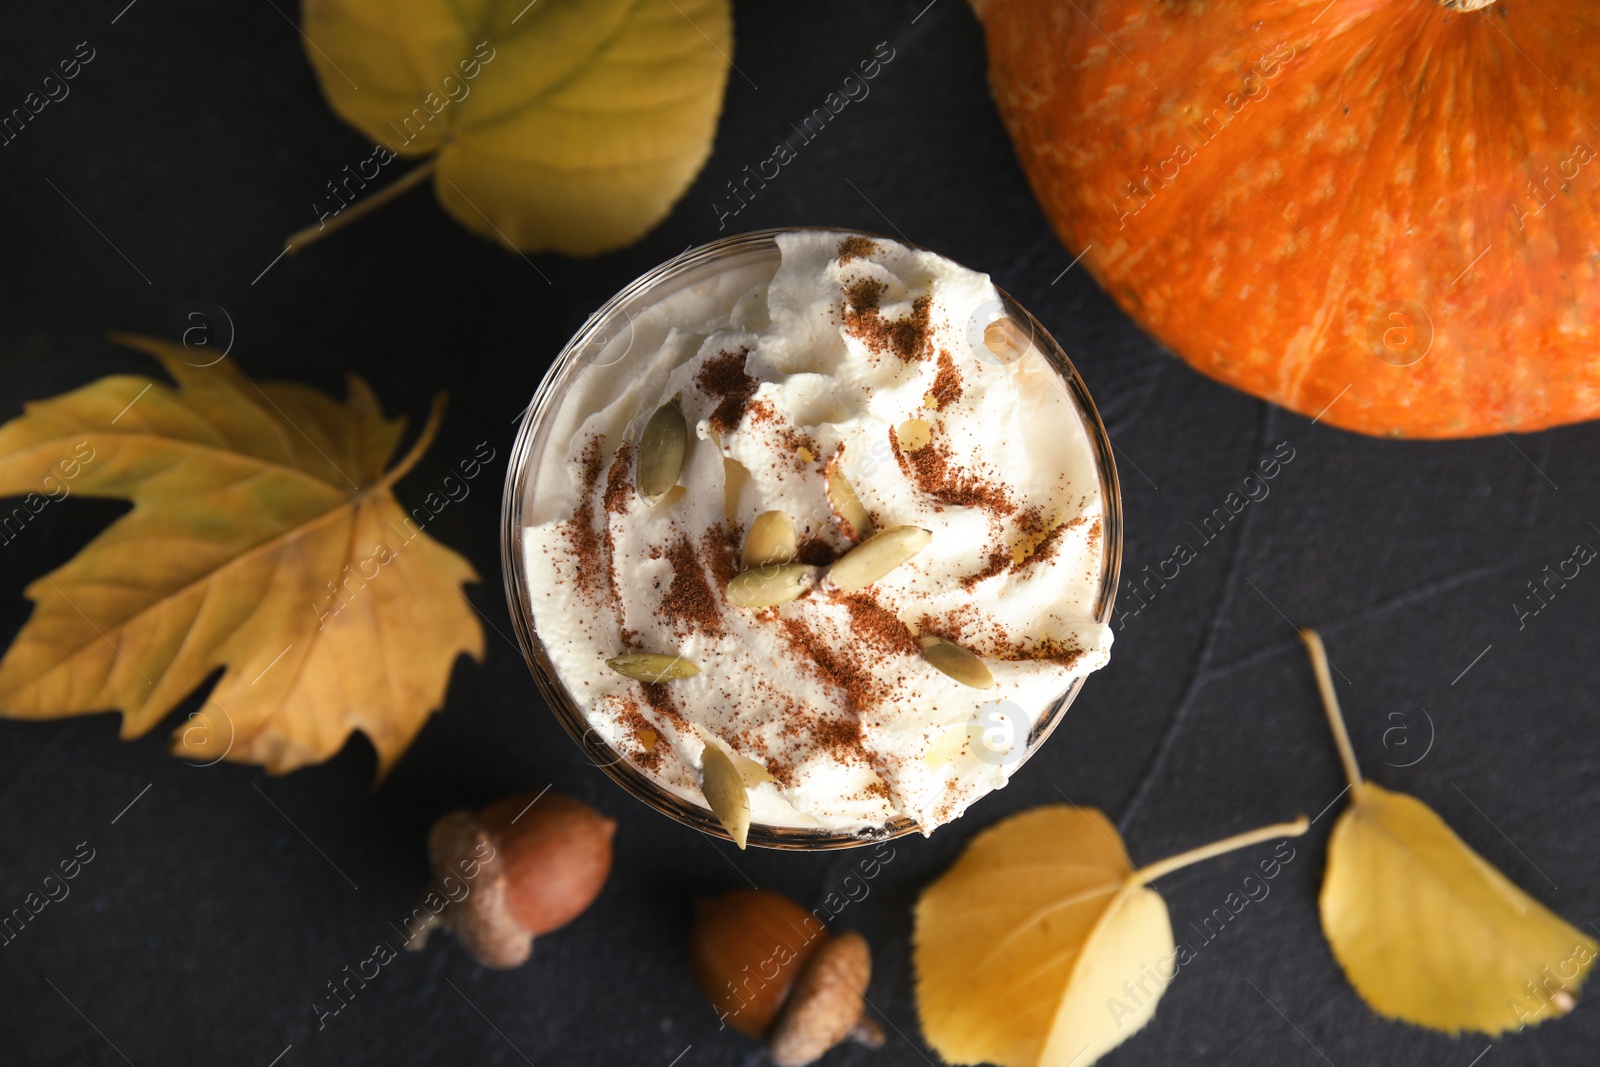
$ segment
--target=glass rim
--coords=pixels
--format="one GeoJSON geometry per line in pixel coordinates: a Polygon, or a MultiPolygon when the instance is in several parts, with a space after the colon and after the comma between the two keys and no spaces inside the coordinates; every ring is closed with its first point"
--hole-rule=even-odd
{"type": "MultiPolygon", "coordinates": [[[[902,238],[847,227],[795,226],[748,231],[690,248],[636,277],[591,314],[555,357],[524,412],[508,460],[502,503],[501,562],[508,609],[520,646],[539,691],[563,728],[594,765],[635,797],[666,816],[709,835],[732,840],[710,808],[684,798],[650,778],[600,736],[561,681],[535,628],[521,547],[522,517],[536,471],[528,460],[559,400],[581,369],[579,358],[597,342],[606,343],[605,328],[629,303],[650,290],[720,258],[776,248],[777,235],[813,232],[877,239],[931,252],[902,238]]],[[[1082,421],[1099,479],[1102,502],[1101,574],[1094,604],[1094,622],[1110,623],[1122,564],[1123,541],[1120,484],[1111,443],[1098,412],[1075,366],[1052,335],[1010,294],[995,286],[1008,314],[1027,324],[1035,347],[1061,380],[1082,421]]],[[[921,825],[902,814],[878,829],[850,830],[751,823],[748,845],[783,850],[831,850],[879,843],[919,831],[921,825]]],[[[1021,755],[1007,773],[1008,782],[1052,735],[1088,677],[1081,674],[1038,716],[1021,755]]]]}

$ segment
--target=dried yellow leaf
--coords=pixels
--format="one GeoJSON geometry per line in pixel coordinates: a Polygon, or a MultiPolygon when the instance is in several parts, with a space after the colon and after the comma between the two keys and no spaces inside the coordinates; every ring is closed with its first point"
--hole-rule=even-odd
{"type": "Polygon", "coordinates": [[[144,735],[219,667],[224,669],[204,708],[203,726],[180,726],[173,736],[176,754],[207,762],[225,757],[282,772],[333,756],[356,729],[369,735],[384,774],[443,700],[452,664],[460,652],[482,658],[483,632],[460,587],[478,579],[468,561],[419,530],[391,490],[433,440],[441,404],[407,456],[385,473],[404,421],[384,417],[368,385],[352,376],[343,404],[300,384],[251,382],[228,360],[200,369],[186,361],[187,351],[151,338],[116,338],[159,359],[178,387],[138,376],[115,376],[25,407],[24,414],[0,427],[0,496],[32,491],[65,456],[79,460],[72,493],[128,500],[134,504],[69,562],[26,588],[36,610],[0,662],[0,715],[40,720],[114,709],[123,712],[123,737],[144,735]]]}
{"type": "MultiPolygon", "coordinates": [[[[924,1036],[941,1057],[953,1064],[993,1063],[1003,1067],[1066,1064],[1078,1049],[1059,1060],[1045,1057],[1055,1026],[1080,971],[1099,985],[1094,994],[1122,997],[1121,981],[1139,977],[1139,963],[1153,964],[1174,949],[1164,904],[1150,888],[1129,885],[1132,870],[1115,827],[1098,811],[1051,805],[1012,817],[976,837],[952,869],[923,893],[915,912],[916,993],[924,1036]],[[1122,951],[1124,966],[1094,959],[1096,934],[1107,920],[1108,937],[1097,939],[1122,951]]],[[[1101,997],[1079,1037],[1084,1043],[1103,1045],[1087,1062],[1148,1022],[1160,989],[1137,1018],[1122,1020],[1126,1033],[1119,1035],[1101,997]]],[[[1089,989],[1082,984],[1073,1006],[1089,989]]]]}
{"type": "Polygon", "coordinates": [[[1373,1009],[1387,1017],[1449,1032],[1476,1031],[1492,1035],[1546,1021],[1570,1011],[1600,949],[1600,945],[1522,891],[1458,837],[1430,807],[1410,795],[1389,791],[1362,779],[1338,706],[1319,636],[1302,630],[1350,785],[1351,803],[1332,831],[1320,904],[1323,929],[1335,956],[1354,988],[1373,1009]]]}
{"type": "Polygon", "coordinates": [[[1334,954],[1354,987],[1368,1004],[1387,1017],[1450,1032],[1470,1030],[1493,1035],[1560,1016],[1570,1010],[1597,954],[1597,943],[1526,894],[1468,846],[1427,805],[1413,797],[1363,782],[1352,790],[1352,802],[1332,831],[1320,903],[1323,928],[1334,954]]]}
{"type": "Polygon", "coordinates": [[[442,206],[467,230],[516,249],[590,255],[632,243],[664,218],[701,169],[711,149],[733,49],[729,0],[538,0],[478,0],[458,4],[440,0],[304,0],[302,21],[307,53],[329,104],[346,121],[403,157],[434,155],[432,184],[442,206]]]}
{"type": "Polygon", "coordinates": [[[1114,826],[1098,810],[1052,805],[1014,815],[976,837],[953,867],[923,892],[915,910],[914,957],[918,1009],[924,1035],[938,1054],[951,1064],[993,1063],[1001,1067],[1086,1067],[1144,1027],[1178,966],[1166,903],[1146,882],[1194,861],[1272,837],[1304,833],[1306,820],[1262,828],[1135,871],[1114,826]]]}

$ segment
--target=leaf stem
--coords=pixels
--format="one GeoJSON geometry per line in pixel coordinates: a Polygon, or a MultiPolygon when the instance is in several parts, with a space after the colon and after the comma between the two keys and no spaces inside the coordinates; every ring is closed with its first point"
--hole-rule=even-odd
{"type": "Polygon", "coordinates": [[[1306,816],[1300,815],[1293,821],[1274,824],[1231,836],[1207,845],[1184,852],[1141,868],[1133,873],[1131,877],[1134,884],[1146,884],[1155,879],[1184,867],[1222,854],[1277,837],[1298,836],[1306,832],[1310,824],[1306,816]]]}
{"type": "Polygon", "coordinates": [[[387,186],[349,206],[327,220],[295,232],[285,241],[285,250],[292,255],[329,234],[368,214],[411,189],[429,176],[435,166],[435,158],[430,158],[387,186]]]}
{"type": "Polygon", "coordinates": [[[370,491],[380,491],[390,488],[408,473],[431,447],[448,406],[448,392],[440,391],[434,396],[427,419],[415,442],[404,456],[372,486],[370,491]]]}
{"type": "Polygon", "coordinates": [[[1304,628],[1299,630],[1299,635],[1307,647],[1333,737],[1345,770],[1347,780],[1352,788],[1362,785],[1363,778],[1353,750],[1331,678],[1323,642],[1315,630],[1304,628]]]}

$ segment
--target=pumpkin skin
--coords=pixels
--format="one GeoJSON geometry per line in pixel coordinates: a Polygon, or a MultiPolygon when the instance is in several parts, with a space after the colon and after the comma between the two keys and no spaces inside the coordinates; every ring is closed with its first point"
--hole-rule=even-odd
{"type": "Polygon", "coordinates": [[[1600,155],[1599,115],[1600,5],[1596,0],[1509,0],[1469,12],[1425,0],[981,0],[994,95],[1034,191],[1060,237],[1130,315],[1202,373],[1326,423],[1373,435],[1438,438],[1532,431],[1600,416],[1600,155]]]}

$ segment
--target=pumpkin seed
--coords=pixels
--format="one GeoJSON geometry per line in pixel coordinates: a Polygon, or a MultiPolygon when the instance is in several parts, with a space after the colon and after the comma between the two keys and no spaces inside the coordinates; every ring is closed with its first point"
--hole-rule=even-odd
{"type": "Polygon", "coordinates": [[[736,605],[748,608],[764,608],[791,601],[810,591],[820,580],[821,568],[795,563],[764,566],[745,570],[730,581],[726,588],[727,599],[736,605]]]}
{"type": "Polygon", "coordinates": [[[899,526],[878,532],[849,551],[829,568],[828,575],[834,585],[845,592],[854,592],[873,583],[913,557],[932,541],[932,532],[915,526],[899,526]]]}
{"type": "Polygon", "coordinates": [[[958,683],[977,689],[988,689],[994,686],[994,677],[981,658],[960,645],[938,637],[926,636],[921,638],[922,655],[931,665],[958,683]]]}
{"type": "Polygon", "coordinates": [[[718,746],[708,743],[702,753],[702,791],[708,805],[721,822],[735,844],[741,849],[745,849],[751,820],[751,807],[747,789],[735,765],[718,746]]]}
{"type": "Polygon", "coordinates": [[[792,562],[797,552],[797,536],[794,524],[787,514],[781,511],[774,510],[762,513],[752,524],[746,536],[741,557],[743,566],[747,569],[792,562]]]}
{"type": "Polygon", "coordinates": [[[740,511],[739,502],[744,485],[751,480],[749,473],[739,462],[724,455],[724,495],[725,515],[729,528],[733,528],[737,522],[740,511]]]}
{"type": "Polygon", "coordinates": [[[649,504],[655,504],[676,484],[682,472],[689,448],[688,424],[675,400],[657,409],[647,423],[640,440],[637,468],[638,494],[649,504]]]}
{"type": "Polygon", "coordinates": [[[932,429],[928,421],[918,418],[906,419],[899,425],[896,432],[896,440],[902,450],[908,452],[918,451],[928,446],[932,439],[932,429]]]}
{"type": "Polygon", "coordinates": [[[607,666],[615,672],[631,679],[648,683],[655,683],[678,680],[698,675],[701,671],[696,664],[680,656],[652,653],[628,653],[606,660],[607,666]]]}
{"type": "Polygon", "coordinates": [[[826,486],[830,502],[841,523],[846,536],[859,542],[869,538],[873,533],[873,524],[870,516],[855,490],[840,468],[840,463],[836,460],[828,465],[826,472],[826,486]]]}

